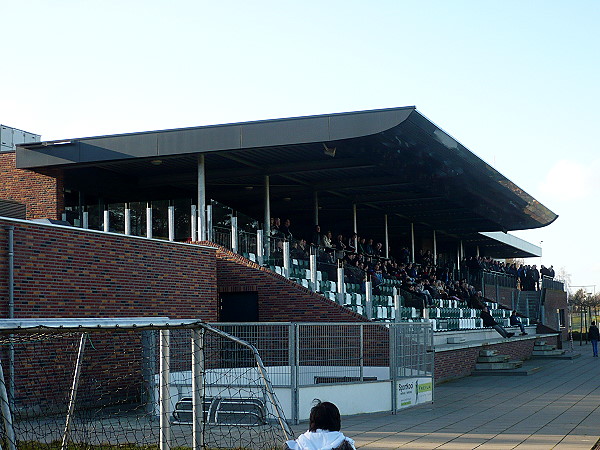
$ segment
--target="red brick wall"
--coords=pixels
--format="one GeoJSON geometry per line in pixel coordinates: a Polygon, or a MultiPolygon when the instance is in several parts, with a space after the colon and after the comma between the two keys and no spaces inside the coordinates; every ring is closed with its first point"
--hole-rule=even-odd
{"type": "Polygon", "coordinates": [[[566,327],[560,330],[558,320],[557,309],[565,309],[565,319],[568,323],[568,316],[567,295],[564,291],[549,289],[545,289],[544,298],[544,311],[545,313],[544,324],[553,330],[562,332],[561,340],[568,340],[568,330],[566,327]]]}
{"type": "Polygon", "coordinates": [[[61,172],[57,169],[49,169],[42,173],[37,173],[29,170],[15,169],[16,152],[0,152],[0,199],[12,200],[27,205],[27,219],[47,218],[52,219],[59,219],[64,209],[63,180],[61,172]]]}
{"type": "Polygon", "coordinates": [[[305,321],[313,322],[334,321],[368,321],[363,316],[356,314],[350,310],[283,277],[226,249],[219,247],[217,251],[217,266],[218,288],[220,292],[257,292],[259,304],[259,318],[260,322],[290,321],[294,322],[305,321]]]}
{"type": "Polygon", "coordinates": [[[7,254],[7,225],[14,225],[15,275],[15,317],[22,318],[53,317],[95,317],[168,316],[174,318],[195,318],[213,322],[217,317],[217,298],[215,249],[203,247],[156,241],[84,230],[0,219],[0,316],[8,317],[7,254]]]}
{"type": "Polygon", "coordinates": [[[468,376],[475,370],[475,366],[479,351],[483,349],[496,350],[498,354],[507,355],[516,360],[524,360],[530,358],[533,350],[535,339],[529,339],[525,340],[516,340],[492,344],[484,347],[466,348],[461,349],[437,352],[435,354],[435,382],[438,383],[457,378],[468,376]]]}

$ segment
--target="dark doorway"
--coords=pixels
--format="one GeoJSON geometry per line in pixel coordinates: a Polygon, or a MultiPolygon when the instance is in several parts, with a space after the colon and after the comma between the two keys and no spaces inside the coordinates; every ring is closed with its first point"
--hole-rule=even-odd
{"type": "Polygon", "coordinates": [[[224,322],[258,322],[259,318],[258,311],[258,292],[236,292],[234,293],[220,293],[220,316],[219,321],[224,322]]]}

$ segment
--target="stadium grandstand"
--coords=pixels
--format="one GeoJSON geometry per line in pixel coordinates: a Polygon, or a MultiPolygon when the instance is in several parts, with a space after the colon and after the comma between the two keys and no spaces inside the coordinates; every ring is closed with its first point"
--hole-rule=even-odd
{"type": "MultiPolygon", "coordinates": [[[[567,306],[565,289],[547,268],[541,274],[535,266],[518,267],[513,260],[541,256],[541,249],[507,232],[549,226],[557,216],[412,107],[387,109],[106,136],[20,143],[0,153],[0,245],[0,270],[7,275],[0,284],[5,318],[156,317],[202,321],[251,341],[258,335],[271,337],[283,334],[275,327],[352,325],[374,327],[360,332],[361,364],[399,368],[384,376],[331,372],[305,377],[306,385],[367,381],[421,376],[426,372],[437,382],[473,373],[478,349],[501,348],[503,353],[523,359],[531,356],[537,337],[544,335],[559,347],[566,338],[567,306]],[[408,326],[400,334],[419,336],[419,363],[409,362],[391,351],[394,326],[408,326]],[[483,323],[481,312],[484,307],[514,337],[506,338],[483,323]],[[511,325],[510,314],[515,309],[525,330],[511,325]],[[377,347],[382,335],[390,348],[377,347]]],[[[325,366],[336,351],[317,350],[315,336],[327,337],[322,329],[308,338],[314,360],[304,366],[325,366]]],[[[305,409],[301,395],[291,393],[283,405],[294,422],[300,420],[305,409]]],[[[255,343],[259,351],[273,351],[274,341],[255,343]]],[[[265,363],[292,365],[292,353],[276,363],[267,356],[265,363]]],[[[366,412],[342,403],[345,412],[366,412]]],[[[394,397],[385,409],[396,408],[400,399],[394,397]]],[[[279,344],[287,350],[296,339],[279,344]]]]}

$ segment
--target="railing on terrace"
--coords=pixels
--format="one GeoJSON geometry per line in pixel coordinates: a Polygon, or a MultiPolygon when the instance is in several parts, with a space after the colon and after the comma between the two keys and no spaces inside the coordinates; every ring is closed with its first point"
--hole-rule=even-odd
{"type": "Polygon", "coordinates": [[[555,280],[551,278],[543,276],[542,279],[542,288],[544,288],[554,290],[563,291],[565,290],[564,285],[565,284],[561,281],[555,280]]]}

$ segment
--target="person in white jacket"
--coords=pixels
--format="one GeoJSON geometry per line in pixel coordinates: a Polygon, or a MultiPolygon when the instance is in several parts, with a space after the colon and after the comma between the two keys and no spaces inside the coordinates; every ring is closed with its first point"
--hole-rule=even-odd
{"type": "Polygon", "coordinates": [[[341,417],[338,409],[332,402],[323,402],[316,400],[316,404],[311,410],[309,421],[309,430],[302,434],[295,440],[286,441],[285,450],[354,450],[355,448],[353,440],[344,436],[340,431],[341,427],[341,417]]]}

